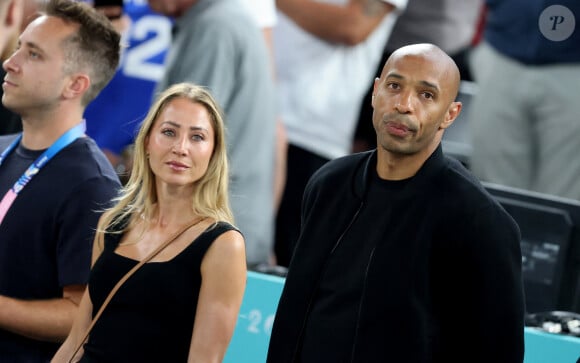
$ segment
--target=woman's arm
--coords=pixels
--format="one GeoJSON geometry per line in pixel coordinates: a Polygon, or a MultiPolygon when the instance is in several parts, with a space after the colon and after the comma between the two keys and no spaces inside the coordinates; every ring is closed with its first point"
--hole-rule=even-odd
{"type": "MultiPolygon", "coordinates": [[[[82,298],[70,332],[66,339],[57,352],[51,361],[51,363],[60,363],[58,362],[68,363],[80,341],[89,327],[92,320],[92,311],[93,307],[89,294],[89,289],[86,288],[82,298]]],[[[94,238],[93,245],[91,266],[94,266],[95,262],[101,254],[104,247],[103,242],[104,236],[101,230],[103,217],[101,216],[98,224],[97,231],[94,238]]],[[[72,361],[75,362],[79,361],[83,354],[83,349],[81,348],[72,361]]]]}
{"type": "Polygon", "coordinates": [[[244,240],[241,234],[236,231],[229,231],[216,238],[203,260],[201,267],[202,280],[188,360],[188,363],[204,362],[203,363],[221,362],[223,358],[234,331],[242,301],[246,283],[246,262],[244,240]]]}

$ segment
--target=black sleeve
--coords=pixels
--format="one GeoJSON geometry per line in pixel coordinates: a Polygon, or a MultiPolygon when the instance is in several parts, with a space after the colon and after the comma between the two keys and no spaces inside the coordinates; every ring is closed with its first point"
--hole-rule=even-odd
{"type": "Polygon", "coordinates": [[[119,187],[118,181],[104,177],[97,177],[82,183],[70,193],[59,209],[59,237],[57,246],[58,276],[60,286],[75,284],[87,284],[91,262],[92,246],[99,217],[104,209],[110,206],[111,201],[117,194],[119,187]]]}
{"type": "Polygon", "coordinates": [[[440,292],[441,301],[446,301],[442,310],[446,311],[441,322],[441,351],[435,353],[438,357],[463,357],[471,362],[491,362],[522,363],[524,355],[524,323],[525,307],[521,266],[520,231],[514,220],[498,204],[490,203],[457,225],[457,235],[460,243],[449,267],[447,276],[454,280],[453,291],[440,292]]]}

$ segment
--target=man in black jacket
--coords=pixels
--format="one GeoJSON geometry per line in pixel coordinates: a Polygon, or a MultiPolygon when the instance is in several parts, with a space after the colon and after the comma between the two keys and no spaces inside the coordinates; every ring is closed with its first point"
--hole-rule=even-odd
{"type": "Polygon", "coordinates": [[[306,189],[303,202],[301,236],[293,256],[273,327],[268,355],[268,363],[373,362],[522,362],[524,350],[524,302],[521,272],[520,234],[516,223],[460,163],[444,156],[440,144],[444,130],[450,126],[461,110],[461,104],[455,101],[460,79],[458,67],[442,50],[431,44],[417,44],[397,49],[387,61],[380,77],[375,80],[373,95],[373,123],[377,136],[377,150],[330,161],[313,176],[306,189]]]}

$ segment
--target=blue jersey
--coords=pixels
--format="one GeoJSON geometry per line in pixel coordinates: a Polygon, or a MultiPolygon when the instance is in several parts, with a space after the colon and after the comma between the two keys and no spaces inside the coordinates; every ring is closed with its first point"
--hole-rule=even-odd
{"type": "Polygon", "coordinates": [[[90,103],[85,112],[85,117],[87,125],[87,134],[95,140],[100,148],[108,150],[119,155],[123,149],[134,141],[135,132],[148,111],[153,97],[154,87],[163,74],[163,65],[166,52],[171,42],[171,34],[172,22],[169,18],[153,12],[148,6],[146,0],[124,0],[124,11],[131,19],[131,25],[123,39],[123,44],[128,46],[124,51],[122,55],[119,69],[111,81],[102,91],[94,101],[90,103]]]}

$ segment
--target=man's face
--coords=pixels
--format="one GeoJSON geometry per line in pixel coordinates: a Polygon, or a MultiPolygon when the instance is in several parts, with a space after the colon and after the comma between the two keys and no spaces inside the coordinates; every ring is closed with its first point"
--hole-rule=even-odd
{"type": "Polygon", "coordinates": [[[421,54],[412,53],[392,57],[387,63],[379,79],[375,80],[373,95],[373,125],[377,134],[377,143],[379,147],[393,154],[402,155],[412,155],[432,148],[433,144],[439,142],[444,128],[450,125],[454,117],[449,111],[450,102],[453,101],[453,87],[449,80],[448,67],[441,66],[436,58],[421,54]]]}
{"type": "Polygon", "coordinates": [[[4,92],[2,99],[3,104],[8,108],[24,117],[35,110],[45,112],[58,105],[61,100],[62,92],[68,79],[64,72],[65,56],[63,48],[64,39],[74,33],[77,29],[75,25],[67,24],[57,17],[41,16],[29,24],[20,37],[17,50],[2,64],[7,73],[2,84],[4,92]]]}
{"type": "Polygon", "coordinates": [[[159,114],[151,128],[146,139],[146,150],[149,156],[149,164],[159,186],[175,188],[193,188],[195,183],[206,174],[215,147],[214,136],[214,131],[210,116],[206,108],[202,104],[191,101],[185,98],[175,98],[168,102],[159,114]]]}

